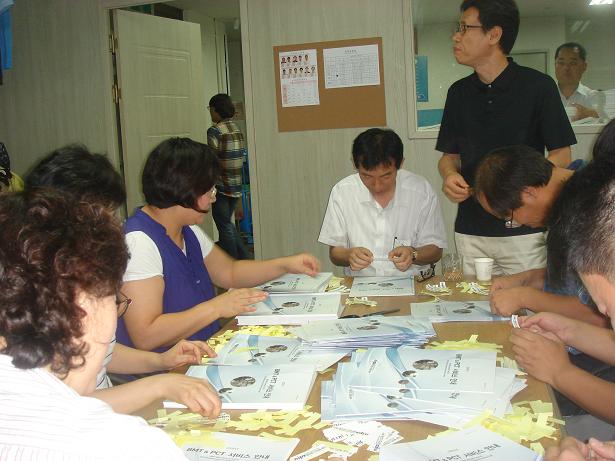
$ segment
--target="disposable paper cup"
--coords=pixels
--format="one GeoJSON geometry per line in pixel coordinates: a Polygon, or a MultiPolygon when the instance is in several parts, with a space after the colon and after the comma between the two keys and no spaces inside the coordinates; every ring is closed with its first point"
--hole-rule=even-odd
{"type": "Polygon", "coordinates": [[[487,282],[491,281],[492,275],[492,270],[494,262],[493,258],[475,258],[474,261],[477,281],[482,282],[487,282]]]}

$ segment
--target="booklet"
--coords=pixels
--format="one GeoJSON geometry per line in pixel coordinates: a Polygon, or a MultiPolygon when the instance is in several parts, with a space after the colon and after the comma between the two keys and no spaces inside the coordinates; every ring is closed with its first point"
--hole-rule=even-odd
{"type": "MultiPolygon", "coordinates": [[[[185,375],[197,378],[206,379],[217,391],[222,403],[222,409],[260,409],[283,410],[298,410],[303,409],[315,380],[316,372],[313,366],[305,365],[266,365],[252,366],[199,365],[190,367],[185,375]]],[[[185,406],[176,402],[164,401],[165,408],[185,408],[185,406]]]]}
{"type": "Polygon", "coordinates": [[[365,297],[392,296],[412,296],[415,294],[414,287],[414,279],[412,275],[404,276],[354,277],[349,296],[354,297],[365,297]]]}
{"type": "Polygon", "coordinates": [[[191,461],[234,461],[238,460],[251,461],[261,460],[274,461],[286,461],[296,447],[299,442],[298,438],[278,439],[222,432],[212,432],[209,437],[215,441],[222,441],[223,445],[218,443],[214,446],[208,445],[206,441],[189,443],[183,445],[182,449],[187,459],[191,461]]]}
{"type": "Polygon", "coordinates": [[[338,352],[334,350],[328,351],[319,351],[302,348],[303,342],[296,338],[237,334],[228,341],[218,353],[217,357],[208,360],[207,364],[232,365],[272,365],[295,364],[314,366],[318,372],[324,371],[347,355],[346,351],[338,352]]]}
{"type": "Polygon", "coordinates": [[[389,445],[382,448],[379,455],[381,461],[429,461],[452,460],[477,461],[539,461],[543,459],[541,455],[494,432],[489,431],[481,426],[476,426],[456,432],[438,436],[415,442],[389,445]]]}
{"type": "Polygon", "coordinates": [[[433,322],[453,322],[476,321],[499,321],[508,320],[509,318],[496,315],[491,313],[489,301],[443,301],[439,302],[410,303],[412,317],[420,318],[427,318],[433,322]]]}
{"type": "Polygon", "coordinates": [[[496,351],[472,350],[446,350],[418,349],[406,346],[395,348],[372,348],[360,357],[360,365],[350,384],[353,387],[385,392],[397,392],[411,395],[414,390],[449,391],[460,392],[491,393],[494,389],[496,361],[496,351]]]}
{"type": "Polygon", "coordinates": [[[435,331],[430,321],[413,319],[409,316],[373,316],[360,318],[340,319],[333,321],[317,321],[298,327],[293,327],[288,330],[308,343],[304,347],[325,349],[330,348],[340,348],[352,350],[357,348],[375,346],[395,346],[403,344],[424,345],[430,337],[435,336],[435,331]]]}
{"type": "Polygon", "coordinates": [[[316,293],[325,291],[330,280],[333,275],[331,272],[322,272],[313,277],[303,274],[287,274],[255,287],[270,293],[316,293]]]}
{"type": "Polygon", "coordinates": [[[341,293],[314,293],[312,294],[272,294],[264,301],[254,304],[256,311],[242,314],[237,316],[238,325],[302,325],[317,320],[337,319],[341,308],[341,293]]]}

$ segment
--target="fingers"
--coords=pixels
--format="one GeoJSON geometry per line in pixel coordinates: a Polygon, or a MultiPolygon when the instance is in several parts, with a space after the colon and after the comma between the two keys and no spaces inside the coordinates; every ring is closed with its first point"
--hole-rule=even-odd
{"type": "Polygon", "coordinates": [[[363,269],[371,264],[373,260],[373,256],[370,250],[360,247],[356,247],[351,250],[349,261],[352,270],[359,270],[363,269]]]}
{"type": "Polygon", "coordinates": [[[221,402],[216,392],[204,381],[192,378],[187,378],[193,381],[193,382],[187,384],[182,395],[181,402],[185,405],[193,412],[209,417],[216,417],[220,414],[221,408],[221,402]]]}
{"type": "Polygon", "coordinates": [[[611,460],[615,459],[615,445],[611,442],[602,442],[594,438],[590,438],[588,442],[588,446],[593,450],[595,454],[603,458],[611,460]]]}

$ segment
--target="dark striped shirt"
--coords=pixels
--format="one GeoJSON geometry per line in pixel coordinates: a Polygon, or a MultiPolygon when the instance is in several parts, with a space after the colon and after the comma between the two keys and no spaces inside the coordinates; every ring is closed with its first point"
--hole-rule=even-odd
{"type": "Polygon", "coordinates": [[[238,126],[232,120],[224,120],[209,128],[207,132],[208,144],[214,151],[217,154],[222,171],[220,179],[216,186],[219,192],[225,195],[233,197],[240,197],[242,190],[242,171],[244,152],[246,151],[244,137],[238,126]]]}

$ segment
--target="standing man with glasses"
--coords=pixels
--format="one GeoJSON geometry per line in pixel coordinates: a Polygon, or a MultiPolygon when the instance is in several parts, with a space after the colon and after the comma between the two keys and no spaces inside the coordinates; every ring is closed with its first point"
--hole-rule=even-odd
{"type": "Polygon", "coordinates": [[[461,5],[461,17],[453,36],[453,51],[457,62],[475,69],[472,74],[456,82],[449,88],[436,149],[443,153],[438,165],[443,181],[443,192],[453,202],[459,204],[455,227],[455,239],[458,252],[464,256],[464,273],[474,274],[473,260],[477,257],[490,257],[494,259],[494,275],[511,274],[534,268],[544,267],[546,262],[544,229],[532,229],[524,226],[516,227],[512,215],[507,224],[486,212],[472,197],[475,171],[479,162],[487,153],[495,148],[508,145],[528,145],[541,152],[547,150],[549,160],[559,167],[569,165],[571,157],[570,145],[577,142],[560,100],[556,84],[550,77],[535,70],[517,65],[508,55],[513,47],[519,29],[519,12],[514,0],[465,0],[461,5]]]}

